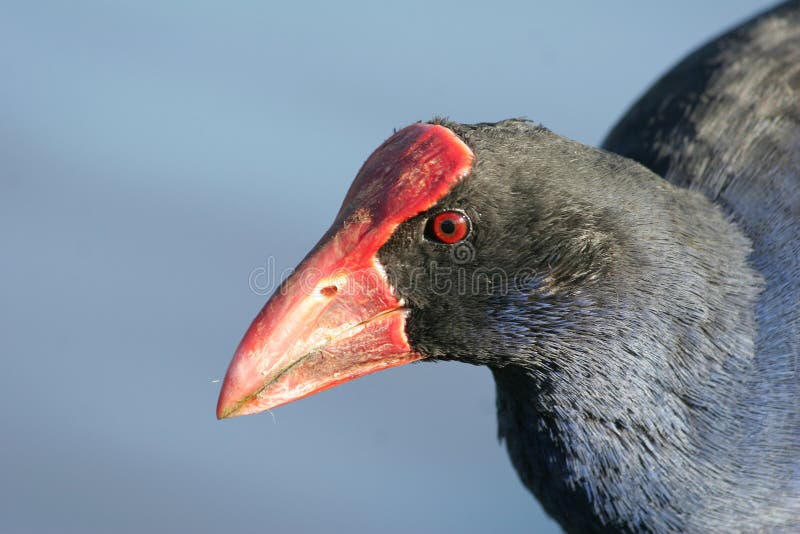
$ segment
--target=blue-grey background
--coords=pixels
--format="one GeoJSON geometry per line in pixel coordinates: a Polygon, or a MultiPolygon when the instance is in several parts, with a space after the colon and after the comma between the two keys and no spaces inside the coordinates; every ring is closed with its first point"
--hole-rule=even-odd
{"type": "Polygon", "coordinates": [[[564,135],[594,145],[639,93],[671,64],[701,42],[771,3],[753,0],[645,2],[329,2],[314,4],[256,1],[0,2],[0,495],[0,532],[257,532],[358,531],[549,532],[558,531],[519,482],[496,438],[493,384],[488,370],[455,364],[419,364],[380,373],[262,415],[221,422],[213,418],[218,385],[239,338],[266,298],[251,291],[248,276],[274,256],[277,271],[294,266],[327,227],[360,163],[394,128],[439,114],[464,122],[527,116],[564,135]]]}

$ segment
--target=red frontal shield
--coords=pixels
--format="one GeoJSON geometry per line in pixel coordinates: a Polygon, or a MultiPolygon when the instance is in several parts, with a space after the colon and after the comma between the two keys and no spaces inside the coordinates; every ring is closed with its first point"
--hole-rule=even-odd
{"type": "Polygon", "coordinates": [[[410,347],[405,334],[406,309],[396,296],[377,257],[378,251],[402,222],[431,207],[471,170],[473,153],[453,132],[442,126],[419,123],[395,133],[369,157],[355,179],[331,228],[259,313],[244,336],[229,366],[218,401],[217,416],[223,418],[256,413],[306,396],[367,374],[424,358],[410,347]]]}

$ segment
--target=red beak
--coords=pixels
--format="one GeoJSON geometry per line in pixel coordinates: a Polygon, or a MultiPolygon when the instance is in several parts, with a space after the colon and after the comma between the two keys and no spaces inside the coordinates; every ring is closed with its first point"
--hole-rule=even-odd
{"type": "Polygon", "coordinates": [[[415,124],[396,133],[370,156],[355,179],[331,228],[293,274],[273,296],[257,316],[243,338],[228,369],[218,401],[217,417],[224,418],[257,413],[298,399],[370,373],[422,359],[410,346],[405,333],[406,309],[396,296],[378,259],[378,252],[400,223],[432,206],[470,171],[473,159],[472,152],[452,131],[439,125],[415,124]]]}

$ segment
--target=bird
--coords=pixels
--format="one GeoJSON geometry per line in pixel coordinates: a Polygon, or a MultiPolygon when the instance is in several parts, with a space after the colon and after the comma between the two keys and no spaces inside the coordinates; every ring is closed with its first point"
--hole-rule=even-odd
{"type": "Polygon", "coordinates": [[[579,144],[524,118],[465,125],[440,117],[399,129],[372,153],[358,172],[330,229],[265,305],[246,332],[227,370],[216,409],[219,419],[257,413],[380,370],[418,361],[452,360],[489,367],[496,383],[498,431],[522,482],[566,532],[740,532],[800,530],[800,100],[800,1],[789,1],[764,12],[697,49],[655,83],[613,127],[600,148],[579,144]]]}

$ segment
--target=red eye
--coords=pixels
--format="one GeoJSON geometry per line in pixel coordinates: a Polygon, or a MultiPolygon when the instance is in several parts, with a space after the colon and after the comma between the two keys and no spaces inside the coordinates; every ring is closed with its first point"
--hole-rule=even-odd
{"type": "Polygon", "coordinates": [[[466,215],[457,211],[446,211],[436,215],[431,219],[429,219],[427,233],[430,238],[446,244],[454,244],[463,240],[469,232],[470,228],[470,222],[466,215]]]}

